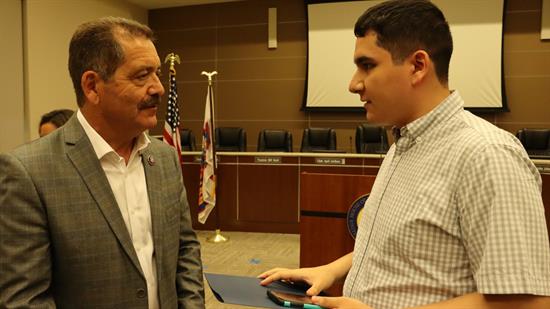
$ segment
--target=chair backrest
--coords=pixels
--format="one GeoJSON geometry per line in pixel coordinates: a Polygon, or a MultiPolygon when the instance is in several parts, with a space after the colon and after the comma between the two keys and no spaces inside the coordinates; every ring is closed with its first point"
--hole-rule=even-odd
{"type": "Polygon", "coordinates": [[[356,129],[355,141],[357,153],[386,153],[389,147],[388,141],[387,134],[386,130],[382,127],[378,126],[373,126],[365,124],[360,124],[356,129]]]}
{"type": "Polygon", "coordinates": [[[215,139],[216,151],[246,152],[246,133],[243,128],[237,127],[216,127],[215,130],[215,139]]]}
{"type": "Polygon", "coordinates": [[[336,131],[331,128],[306,128],[303,132],[301,147],[301,152],[309,152],[336,151],[337,144],[336,137],[336,131]]]}
{"type": "Polygon", "coordinates": [[[180,129],[181,149],[183,151],[195,151],[196,149],[195,137],[190,129],[180,129]]]}
{"type": "Polygon", "coordinates": [[[292,140],[292,134],[285,130],[264,129],[259,132],[257,150],[259,152],[292,152],[293,143],[292,140]]]}
{"type": "Polygon", "coordinates": [[[518,130],[516,134],[517,138],[519,139],[526,150],[530,154],[535,154],[550,155],[550,129],[529,129],[526,128],[518,130]]]}

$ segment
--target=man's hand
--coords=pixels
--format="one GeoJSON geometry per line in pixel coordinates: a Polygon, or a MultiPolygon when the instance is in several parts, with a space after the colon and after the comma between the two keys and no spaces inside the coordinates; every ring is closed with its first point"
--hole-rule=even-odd
{"type": "Polygon", "coordinates": [[[345,297],[327,297],[313,296],[312,299],[313,303],[320,306],[324,308],[339,309],[344,309],[348,308],[353,309],[374,309],[366,304],[364,304],[357,300],[345,297]]]}
{"type": "Polygon", "coordinates": [[[264,279],[259,283],[262,285],[267,285],[274,281],[283,280],[294,282],[305,282],[311,286],[306,292],[307,295],[312,296],[317,295],[322,291],[330,287],[334,283],[335,279],[334,275],[329,270],[326,266],[319,266],[321,267],[295,269],[275,268],[267,271],[259,275],[258,278],[264,279]]]}
{"type": "Polygon", "coordinates": [[[351,267],[353,253],[351,252],[333,262],[322,266],[310,268],[293,269],[275,268],[260,274],[257,278],[265,279],[260,282],[261,285],[267,285],[274,281],[283,280],[294,282],[304,282],[312,286],[305,292],[310,296],[318,295],[322,291],[332,286],[334,282],[343,279],[349,271],[351,267]]]}

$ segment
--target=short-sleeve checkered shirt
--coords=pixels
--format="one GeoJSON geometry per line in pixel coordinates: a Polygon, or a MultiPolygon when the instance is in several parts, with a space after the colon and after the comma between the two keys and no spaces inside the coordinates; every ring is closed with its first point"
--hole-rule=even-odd
{"type": "Polygon", "coordinates": [[[401,128],[400,137],[387,154],[365,206],[355,245],[352,265],[344,286],[344,295],[361,300],[377,309],[406,307],[438,302],[472,292],[488,294],[525,294],[550,295],[550,249],[541,194],[541,177],[519,142],[511,134],[464,110],[461,96],[455,91],[428,114],[401,128]]]}

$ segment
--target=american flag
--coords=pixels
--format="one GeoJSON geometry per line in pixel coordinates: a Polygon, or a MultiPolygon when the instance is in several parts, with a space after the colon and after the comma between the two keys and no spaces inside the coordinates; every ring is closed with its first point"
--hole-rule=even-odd
{"type": "Polygon", "coordinates": [[[167,111],[163,133],[163,141],[170,145],[174,147],[180,161],[180,165],[182,163],[181,150],[181,141],[179,128],[180,126],[180,121],[179,110],[177,102],[178,94],[177,96],[176,73],[175,67],[171,66],[169,76],[169,91],[168,98],[167,111]]]}

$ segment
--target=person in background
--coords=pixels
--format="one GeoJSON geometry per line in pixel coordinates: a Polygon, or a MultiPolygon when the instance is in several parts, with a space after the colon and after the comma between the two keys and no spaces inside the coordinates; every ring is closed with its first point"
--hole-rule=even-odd
{"type": "Polygon", "coordinates": [[[39,136],[42,137],[63,126],[74,113],[74,111],[69,109],[58,109],[50,111],[42,116],[39,125],[39,136]]]}
{"type": "Polygon", "coordinates": [[[155,139],[150,139],[145,132],[157,124],[156,114],[164,89],[158,77],[161,63],[153,42],[153,33],[147,26],[122,18],[107,17],[79,25],[71,40],[69,50],[69,69],[79,109],[64,126],[48,135],[0,156],[0,308],[120,308],[145,309],[172,308],[201,309],[205,307],[200,245],[193,230],[179,160],[173,148],[155,139]]]}
{"type": "Polygon", "coordinates": [[[345,279],[343,297],[312,297],[314,303],[327,308],[367,308],[383,309],[406,308],[476,308],[515,308],[550,309],[550,249],[541,194],[541,177],[518,140],[511,134],[464,110],[464,103],[458,90],[450,90],[448,84],[448,69],[453,47],[451,34],[443,13],[432,2],[421,0],[397,0],[375,5],[360,16],[355,25],[356,42],[354,56],[356,70],[349,85],[349,90],[359,95],[367,112],[367,122],[394,127],[395,142],[385,157],[363,210],[353,252],[327,265],[293,270],[273,269],[260,274],[261,284],[266,285],[276,280],[303,281],[311,285],[306,294],[316,295],[337,281],[345,279]]]}

